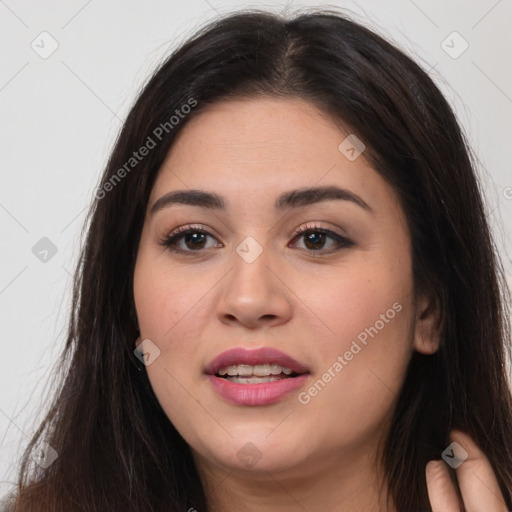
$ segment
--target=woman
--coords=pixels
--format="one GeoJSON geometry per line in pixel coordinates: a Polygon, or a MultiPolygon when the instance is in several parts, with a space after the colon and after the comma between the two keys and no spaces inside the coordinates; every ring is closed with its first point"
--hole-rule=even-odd
{"type": "Polygon", "coordinates": [[[400,51],[375,34],[333,11],[319,11],[289,20],[256,11],[226,16],[203,29],[168,58],[147,84],[127,118],[96,193],[87,236],[76,277],[62,389],[23,458],[15,510],[90,511],[231,510],[442,511],[469,510],[504,511],[512,507],[512,406],[505,365],[509,342],[504,281],[484,213],[480,191],[466,144],[450,107],[426,73],[400,51]]]}

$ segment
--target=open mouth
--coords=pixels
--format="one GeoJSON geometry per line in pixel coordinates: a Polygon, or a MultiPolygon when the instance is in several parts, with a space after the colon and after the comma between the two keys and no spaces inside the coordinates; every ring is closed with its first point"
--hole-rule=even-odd
{"type": "Polygon", "coordinates": [[[214,376],[222,378],[230,382],[241,384],[255,384],[272,382],[284,379],[294,378],[300,375],[289,368],[276,364],[265,364],[250,366],[252,365],[239,364],[241,365],[233,365],[221,368],[214,376]]]}
{"type": "Polygon", "coordinates": [[[213,388],[222,399],[238,406],[264,406],[276,403],[305,385],[311,374],[309,369],[304,363],[300,363],[290,356],[278,350],[268,347],[250,350],[240,347],[226,351],[218,356],[206,366],[205,371],[213,388]]]}

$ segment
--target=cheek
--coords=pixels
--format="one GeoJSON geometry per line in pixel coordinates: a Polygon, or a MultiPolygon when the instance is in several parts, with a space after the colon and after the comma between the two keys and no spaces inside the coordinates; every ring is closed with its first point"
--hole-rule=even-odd
{"type": "MultiPolygon", "coordinates": [[[[372,349],[368,355],[382,356],[384,352],[402,351],[409,342],[409,336],[411,319],[412,277],[408,260],[390,255],[376,253],[368,255],[359,255],[343,267],[335,267],[327,274],[318,274],[314,279],[298,280],[295,284],[296,293],[307,307],[303,311],[303,316],[309,317],[311,322],[316,322],[321,329],[317,334],[317,340],[324,342],[315,344],[315,349],[322,353],[322,359],[326,362],[325,357],[332,358],[349,350],[354,340],[359,340],[361,346],[367,349],[370,345],[370,340],[380,340],[372,345],[372,349]],[[311,313],[315,313],[323,325],[320,325],[311,313]]],[[[365,359],[361,351],[357,359],[365,359]]]]}
{"type": "Polygon", "coordinates": [[[190,275],[171,267],[165,260],[165,255],[151,256],[141,251],[138,258],[134,276],[134,297],[141,334],[155,343],[160,351],[159,357],[146,367],[147,374],[156,397],[170,419],[177,428],[187,430],[189,427],[187,418],[194,417],[198,414],[197,405],[188,392],[191,376],[191,362],[197,358],[197,340],[207,317],[201,299],[216,281],[212,276],[192,284],[190,275]]]}
{"type": "MultiPolygon", "coordinates": [[[[222,277],[222,274],[215,271],[203,272],[200,276],[185,268],[178,268],[169,264],[168,256],[164,253],[155,255],[148,250],[147,254],[141,253],[136,265],[134,279],[134,298],[142,337],[151,339],[158,347],[160,351],[159,366],[163,367],[182,383],[196,376],[191,371],[200,372],[198,365],[191,365],[198,359],[198,341],[204,336],[205,326],[211,319],[212,310],[209,301],[209,294],[222,277]]],[[[169,380],[169,374],[157,373],[157,364],[147,367],[149,378],[169,380]]],[[[171,380],[163,388],[174,387],[171,380]]]]}
{"type": "Polygon", "coordinates": [[[321,293],[309,291],[311,308],[322,312],[324,321],[335,334],[331,333],[317,345],[322,358],[311,385],[302,397],[301,403],[316,413],[309,416],[323,415],[327,429],[332,428],[332,435],[337,438],[341,435],[349,437],[357,430],[350,419],[357,418],[358,429],[370,431],[378,428],[390,410],[400,390],[412,349],[412,331],[413,313],[411,303],[411,289],[412,281],[404,269],[400,272],[392,265],[375,264],[362,267],[360,272],[354,267],[321,293]]]}

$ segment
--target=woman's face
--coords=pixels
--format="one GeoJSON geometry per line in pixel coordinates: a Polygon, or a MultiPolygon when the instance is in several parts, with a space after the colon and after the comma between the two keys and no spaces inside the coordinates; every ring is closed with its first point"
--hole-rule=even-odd
{"type": "Polygon", "coordinates": [[[220,102],[190,121],[178,135],[153,187],[139,247],[134,280],[134,294],[139,324],[144,350],[154,354],[146,368],[152,387],[165,413],[191,447],[200,468],[218,470],[279,473],[302,476],[341,462],[366,466],[385,433],[413,349],[430,354],[435,347],[422,328],[421,299],[414,310],[410,239],[405,218],[393,189],[358,154],[362,147],[313,106],[299,99],[258,99],[220,102]],[[240,373],[280,373],[275,382],[264,383],[265,377],[253,377],[257,383],[242,383],[249,377],[215,377],[219,365],[210,365],[221,353],[238,347],[244,351],[220,362],[221,367],[247,363],[236,371],[240,373]],[[278,350],[302,365],[300,377],[286,376],[275,362],[286,368],[294,364],[278,355],[252,352],[263,347],[278,350]],[[182,201],[163,202],[152,212],[152,206],[164,196],[180,190],[182,201]],[[199,203],[186,195],[192,190],[219,196],[199,203]],[[192,232],[178,236],[170,247],[161,241],[190,226],[192,232]],[[290,193],[319,188],[319,192],[290,193]]]}

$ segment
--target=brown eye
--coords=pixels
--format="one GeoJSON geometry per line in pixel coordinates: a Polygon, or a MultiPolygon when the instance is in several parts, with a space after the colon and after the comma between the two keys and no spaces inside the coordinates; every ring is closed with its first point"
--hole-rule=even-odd
{"type": "Polygon", "coordinates": [[[300,239],[304,239],[304,249],[310,251],[321,251],[326,252],[339,250],[353,245],[353,242],[345,237],[338,234],[331,230],[314,226],[310,227],[306,226],[297,230],[294,240],[300,239]],[[331,239],[331,246],[326,248],[326,244],[331,239]]]}
{"type": "MultiPolygon", "coordinates": [[[[319,227],[312,226],[312,227],[307,226],[297,230],[295,234],[294,240],[302,239],[305,247],[299,247],[309,252],[320,252],[318,253],[333,252],[354,245],[352,241],[331,230],[319,227]]],[[[161,240],[160,244],[177,253],[187,253],[191,254],[200,252],[204,249],[209,249],[215,247],[222,247],[222,244],[213,245],[207,246],[208,238],[216,240],[212,234],[203,229],[189,226],[186,226],[175,231],[161,240]]]]}
{"type": "Polygon", "coordinates": [[[167,236],[160,241],[160,244],[176,252],[180,252],[184,253],[189,252],[197,252],[203,249],[207,249],[206,244],[209,237],[214,239],[213,235],[202,229],[190,227],[184,227],[167,236]]]}

